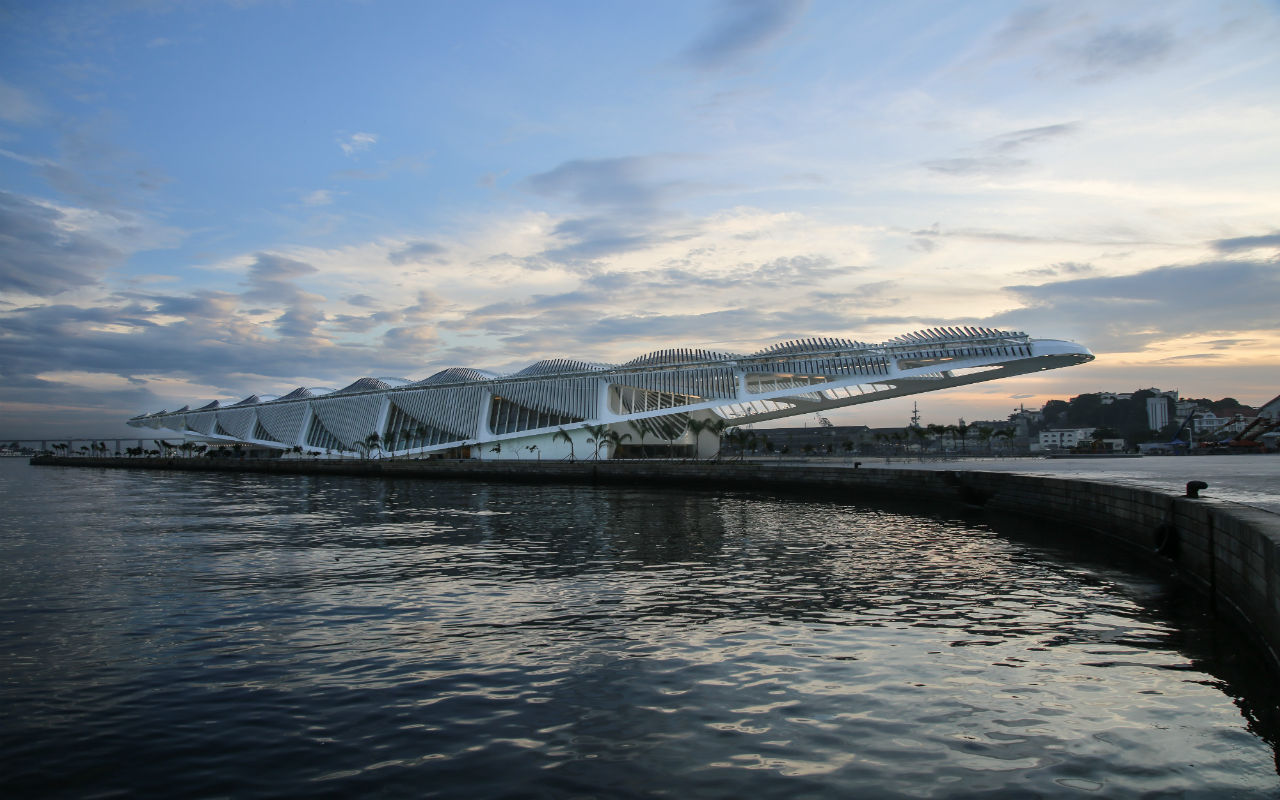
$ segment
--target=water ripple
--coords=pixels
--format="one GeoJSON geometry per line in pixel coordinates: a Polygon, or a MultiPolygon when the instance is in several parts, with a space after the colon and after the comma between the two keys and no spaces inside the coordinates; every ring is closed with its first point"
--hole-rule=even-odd
{"type": "Polygon", "coordinates": [[[1109,552],[1057,546],[1051,532],[828,502],[743,494],[385,481],[294,476],[204,475],[34,468],[0,464],[0,512],[10,524],[0,538],[0,767],[14,796],[142,796],[685,797],[875,797],[1280,796],[1270,732],[1256,709],[1275,701],[1236,667],[1246,650],[1189,598],[1156,578],[1130,571],[1109,552]]]}

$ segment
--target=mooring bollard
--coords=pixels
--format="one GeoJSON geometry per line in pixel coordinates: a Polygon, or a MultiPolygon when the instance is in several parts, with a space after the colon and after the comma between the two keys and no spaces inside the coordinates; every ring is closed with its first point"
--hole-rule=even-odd
{"type": "Polygon", "coordinates": [[[1186,485],[1186,497],[1194,499],[1198,499],[1200,490],[1209,488],[1206,482],[1198,480],[1188,481],[1186,485]]]}

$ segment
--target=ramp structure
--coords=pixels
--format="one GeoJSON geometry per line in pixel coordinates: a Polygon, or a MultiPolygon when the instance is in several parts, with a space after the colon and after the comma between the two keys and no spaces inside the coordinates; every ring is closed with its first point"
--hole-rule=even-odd
{"type": "Polygon", "coordinates": [[[830,338],[802,339],[775,344],[748,355],[691,348],[659,350],[615,366],[560,358],[543,360],[513,374],[499,375],[472,368],[450,368],[418,381],[393,378],[362,378],[339,390],[300,387],[281,397],[253,395],[227,406],[217,401],[202,406],[140,415],[128,421],[131,426],[178,432],[189,438],[316,454],[408,457],[438,455],[479,458],[611,458],[622,444],[641,445],[641,453],[705,455],[723,429],[1085,363],[1095,358],[1089,350],[1074,342],[1032,338],[1025,333],[966,327],[920,330],[877,344],[830,338]]]}

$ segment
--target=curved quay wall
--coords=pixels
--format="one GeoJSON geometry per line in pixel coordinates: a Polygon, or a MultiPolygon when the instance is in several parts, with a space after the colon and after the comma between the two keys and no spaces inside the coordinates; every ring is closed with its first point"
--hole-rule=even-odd
{"type": "Polygon", "coordinates": [[[1146,489],[1095,482],[993,472],[821,467],[758,463],[583,461],[578,462],[446,461],[312,461],[285,459],[117,458],[39,456],[30,460],[33,465],[435,479],[607,484],[645,483],[705,487],[825,490],[850,499],[940,502],[965,505],[1048,520],[1082,528],[1123,544],[1128,550],[1177,569],[1177,576],[1239,618],[1266,652],[1274,670],[1280,670],[1280,516],[1234,503],[1177,496],[1146,489]]]}

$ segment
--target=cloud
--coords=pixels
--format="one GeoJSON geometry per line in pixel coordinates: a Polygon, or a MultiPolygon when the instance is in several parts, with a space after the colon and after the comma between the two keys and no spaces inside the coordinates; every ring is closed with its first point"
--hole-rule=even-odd
{"type": "MultiPolygon", "coordinates": [[[[435,319],[436,313],[444,304],[442,300],[432,292],[421,290],[412,304],[401,308],[372,310],[368,313],[359,315],[333,315],[326,320],[328,326],[337,331],[351,333],[363,333],[383,326],[400,324],[406,322],[422,322],[435,319]]],[[[349,298],[348,302],[363,308],[378,309],[377,299],[364,295],[357,295],[349,298]]]]}
{"type": "Polygon", "coordinates": [[[338,144],[344,154],[349,157],[359,152],[366,151],[376,144],[379,138],[377,134],[362,132],[358,132],[339,139],[338,144]]]}
{"type": "Polygon", "coordinates": [[[1214,249],[1220,252],[1235,252],[1263,248],[1280,248],[1280,231],[1265,235],[1230,238],[1216,240],[1211,243],[1214,249]]]}
{"type": "Polygon", "coordinates": [[[124,215],[146,203],[170,178],[146,164],[137,154],[116,146],[103,135],[110,126],[108,121],[59,119],[57,143],[58,158],[32,157],[4,150],[0,154],[34,167],[34,172],[58,193],[74,199],[80,204],[105,213],[124,215]]]}
{"type": "Polygon", "coordinates": [[[719,17],[710,29],[706,31],[683,52],[682,61],[689,66],[700,69],[716,69],[763,48],[782,36],[802,15],[808,3],[799,0],[730,0],[722,3],[719,17]]]}
{"type": "Polygon", "coordinates": [[[679,215],[664,210],[663,205],[681,191],[688,191],[693,185],[682,179],[663,180],[659,175],[664,165],[685,160],[670,156],[657,156],[570,160],[549,171],[531,176],[524,182],[531,191],[545,198],[563,200],[592,210],[591,214],[563,219],[551,231],[559,243],[539,254],[539,258],[571,267],[609,256],[651,248],[690,237],[696,233],[696,227],[684,222],[679,215]]]}
{"type": "Polygon", "coordinates": [[[547,172],[533,175],[524,182],[536,195],[590,208],[591,214],[561,220],[551,232],[558,244],[538,254],[540,260],[571,266],[613,255],[642,250],[687,236],[672,216],[663,212],[660,205],[681,182],[662,182],[657,178],[660,157],[615,157],[611,159],[583,159],[568,161],[547,172]]]}
{"type": "Polygon", "coordinates": [[[994,38],[994,44],[997,51],[1005,51],[1017,49],[1025,41],[1033,39],[1048,30],[1052,30],[1055,21],[1052,7],[1048,5],[1033,5],[1020,7],[1011,14],[994,38]]]}
{"type": "Polygon", "coordinates": [[[102,273],[122,260],[125,254],[105,241],[77,228],[68,213],[52,206],[38,203],[8,192],[0,191],[0,289],[42,297],[50,297],[69,290],[97,283],[102,273]]]}
{"type": "Polygon", "coordinates": [[[309,264],[273,254],[259,253],[247,273],[248,290],[241,296],[244,300],[267,304],[281,311],[274,319],[275,333],[285,338],[317,339],[320,325],[327,319],[319,305],[325,298],[299,289],[293,281],[316,274],[318,270],[309,264]]]}
{"type": "Polygon", "coordinates": [[[323,311],[306,304],[297,304],[283,312],[275,320],[275,329],[278,334],[285,337],[312,338],[316,336],[320,324],[325,321],[326,317],[323,311]]]}
{"type": "Polygon", "coordinates": [[[0,79],[0,121],[23,125],[39,122],[45,117],[47,112],[41,103],[31,97],[22,89],[0,79]]]}
{"type": "Polygon", "coordinates": [[[314,207],[328,205],[334,201],[336,193],[333,190],[321,189],[310,192],[302,197],[302,201],[304,205],[314,207]]]}
{"type": "Polygon", "coordinates": [[[564,163],[550,171],[532,176],[526,180],[531,189],[540,196],[567,199],[580,205],[595,206],[603,205],[618,208],[651,208],[658,202],[661,193],[651,176],[653,159],[637,157],[621,157],[617,158],[575,160],[564,163]]]}
{"type": "Polygon", "coordinates": [[[831,279],[861,272],[866,268],[841,265],[822,255],[799,255],[772,259],[766,262],[725,265],[712,269],[677,266],[641,271],[608,271],[588,275],[571,291],[501,301],[468,311],[463,317],[442,322],[441,326],[454,331],[466,330],[502,338],[507,347],[533,348],[538,342],[560,351],[564,341],[590,342],[589,347],[613,349],[620,341],[635,338],[630,321],[651,320],[655,326],[645,337],[659,336],[664,325],[672,332],[684,321],[690,326],[680,332],[685,341],[702,341],[710,329],[720,338],[748,338],[755,342],[770,335],[764,330],[749,331],[746,324],[732,331],[711,326],[699,331],[696,320],[709,326],[753,312],[765,324],[771,319],[784,335],[812,335],[824,319],[839,319],[845,328],[849,310],[892,305],[896,301],[884,295],[896,285],[891,281],[868,283],[841,294],[823,289],[805,292],[807,287],[823,287],[831,279]],[[785,310],[767,311],[759,307],[759,298],[765,293],[785,306],[785,310]],[[611,320],[619,332],[607,332],[592,320],[611,320]],[[727,310],[736,312],[724,318],[706,316],[727,310]],[[638,308],[671,310],[660,314],[638,311],[638,308]]]}
{"type": "Polygon", "coordinates": [[[406,349],[415,353],[421,353],[422,349],[434,347],[438,341],[439,337],[435,327],[430,325],[418,325],[392,328],[383,335],[383,341],[387,347],[397,350],[406,349]]]}
{"type": "Polygon", "coordinates": [[[1176,363],[1186,361],[1200,361],[1222,359],[1224,355],[1218,354],[1207,354],[1200,353],[1196,354],[1187,354],[1168,357],[1159,360],[1154,363],[1176,363]]]}
{"type": "Polygon", "coordinates": [[[1145,28],[1114,27],[1106,30],[1091,31],[1082,36],[1059,42],[1056,49],[1059,59],[1080,70],[1078,80],[1082,82],[1095,82],[1109,79],[1126,72],[1148,68],[1166,61],[1174,50],[1175,41],[1171,33],[1162,25],[1152,25],[1145,28]]]}
{"type": "Polygon", "coordinates": [[[1086,344],[1099,352],[1133,352],[1160,342],[1227,331],[1274,330],[1276,310],[1280,305],[1280,272],[1273,263],[1228,261],[1179,266],[1164,266],[1129,275],[1089,277],[1040,284],[1004,287],[1022,301],[1025,307],[983,320],[991,325],[1032,330],[1042,329],[1047,322],[1068,327],[1087,339],[1086,344]]]}
{"type": "Polygon", "coordinates": [[[412,263],[422,263],[432,257],[447,252],[446,248],[438,244],[427,241],[408,242],[404,247],[387,254],[388,261],[394,265],[402,265],[412,263]]]}
{"type": "Polygon", "coordinates": [[[1012,13],[1001,30],[992,38],[990,50],[984,55],[987,62],[1023,57],[1029,57],[1041,63],[1034,73],[1043,78],[1058,80],[1065,79],[1084,84],[1100,82],[1151,69],[1169,61],[1177,51],[1179,44],[1169,25],[1163,22],[1131,25],[1120,24],[1103,26],[1098,24],[1096,15],[1079,5],[1045,3],[1023,7],[1012,13]]]}
{"type": "Polygon", "coordinates": [[[257,288],[263,288],[276,285],[282,282],[316,273],[316,268],[306,263],[273,254],[259,253],[249,269],[249,282],[257,288]]]}
{"type": "Polygon", "coordinates": [[[607,216],[590,216],[564,220],[553,228],[552,233],[562,244],[543,251],[539,257],[571,268],[581,264],[610,256],[649,249],[691,235],[657,227],[650,219],[607,216]]]}
{"type": "Polygon", "coordinates": [[[1030,160],[1016,155],[1032,145],[1038,144],[1074,134],[1078,129],[1078,123],[1060,123],[1051,125],[1019,130],[989,138],[977,146],[977,155],[929,160],[922,163],[926,168],[936,172],[958,176],[1007,174],[1020,171],[1033,164],[1030,160]]]}
{"type": "Polygon", "coordinates": [[[1095,268],[1092,264],[1072,262],[1059,262],[1046,267],[1021,271],[1019,274],[1038,277],[1054,277],[1062,275],[1085,275],[1094,272],[1095,268]]]}
{"type": "Polygon", "coordinates": [[[234,312],[240,297],[232,293],[198,290],[189,295],[185,296],[151,296],[135,294],[127,294],[122,296],[145,301],[154,306],[155,313],[160,316],[177,316],[192,320],[225,320],[234,312]]]}
{"type": "Polygon", "coordinates": [[[1229,338],[1203,341],[1201,344],[1215,350],[1230,350],[1242,347],[1246,347],[1263,344],[1263,341],[1259,339],[1239,338],[1229,338]]]}
{"type": "MultiPolygon", "coordinates": [[[[165,375],[167,380],[183,379],[223,388],[220,397],[274,391],[304,375],[353,375],[365,371],[372,360],[389,369],[406,364],[394,353],[371,354],[369,347],[328,342],[321,348],[310,334],[316,323],[314,312],[290,309],[268,325],[285,327],[287,336],[271,336],[271,327],[250,320],[236,302],[224,302],[229,298],[213,296],[200,298],[157,297],[146,303],[137,298],[115,298],[89,308],[60,305],[24,308],[0,315],[0,337],[7,343],[0,364],[1,387],[27,383],[55,365],[59,371],[116,375],[146,383],[137,376],[165,375]],[[187,314],[176,321],[171,318],[182,308],[187,314]]],[[[140,398],[131,413],[160,407],[140,398]]]]}
{"type": "Polygon", "coordinates": [[[1009,152],[1021,149],[1029,145],[1038,143],[1074,134],[1079,130],[1079,123],[1059,123],[1051,125],[1020,130],[994,137],[987,142],[990,147],[1001,152],[1009,152]]]}
{"type": "Polygon", "coordinates": [[[1042,244],[1081,244],[1093,246],[1112,245],[1152,244],[1152,242],[1136,239],[1130,235],[1122,236],[1118,234],[1128,234],[1128,231],[1112,231],[1117,235],[1088,237],[1072,237],[1060,235],[1047,235],[975,228],[956,228],[946,229],[935,223],[930,228],[911,231],[910,235],[922,240],[931,240],[939,238],[953,238],[957,239],[1031,245],[1042,244]]]}
{"type": "Polygon", "coordinates": [[[956,176],[981,175],[995,175],[1020,171],[1030,164],[1029,160],[997,155],[975,157],[962,157],[946,159],[938,159],[922,162],[925,167],[933,171],[956,176]]]}

